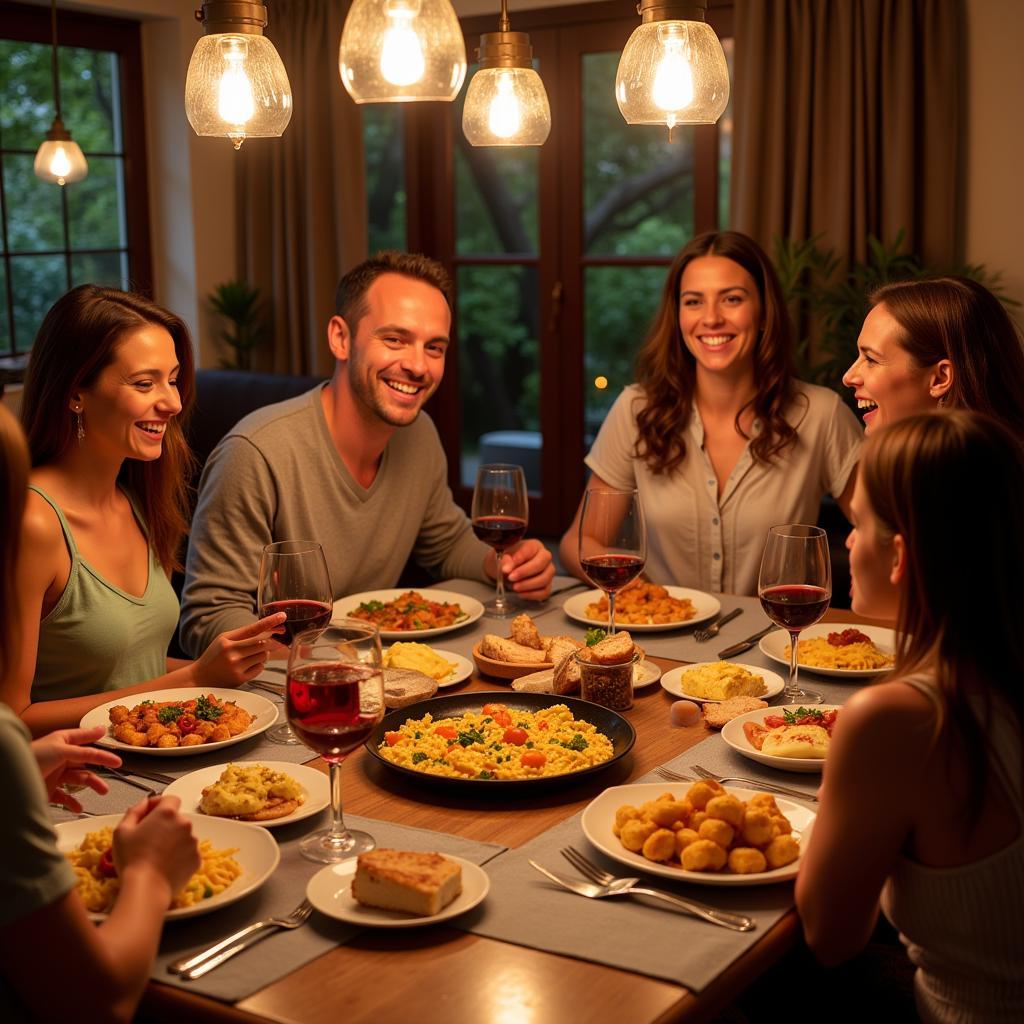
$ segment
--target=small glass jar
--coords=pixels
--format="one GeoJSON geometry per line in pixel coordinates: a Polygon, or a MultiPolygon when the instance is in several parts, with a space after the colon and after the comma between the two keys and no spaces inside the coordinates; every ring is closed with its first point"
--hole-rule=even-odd
{"type": "Polygon", "coordinates": [[[627,710],[633,706],[633,687],[634,667],[640,657],[639,651],[635,651],[631,659],[622,663],[611,665],[600,664],[584,659],[579,651],[576,655],[581,674],[581,698],[617,711],[627,710]]]}

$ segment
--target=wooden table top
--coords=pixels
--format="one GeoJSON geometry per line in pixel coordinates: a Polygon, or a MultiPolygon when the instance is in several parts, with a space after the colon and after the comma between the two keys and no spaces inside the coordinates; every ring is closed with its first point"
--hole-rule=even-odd
{"type": "MultiPolygon", "coordinates": [[[[232,1006],[153,982],[141,1006],[147,1021],[269,1021],[334,1024],[340,1020],[390,1022],[414,1017],[418,1024],[469,1022],[476,1024],[560,1024],[575,1019],[594,1024],[707,1020],[733,1002],[737,994],[796,945],[800,928],[793,910],[764,935],[758,943],[697,996],[680,985],[442,927],[402,932],[369,930],[232,1006]]],[[[343,767],[343,794],[345,811],[515,848],[579,811],[607,787],[634,781],[712,734],[705,725],[672,729],[668,712],[675,699],[657,685],[636,693],[634,708],[626,714],[638,733],[634,749],[623,762],[586,784],[530,799],[495,805],[410,785],[380,767],[362,748],[350,756],[343,767]]],[[[458,691],[510,691],[499,683],[474,677],[458,691]]],[[[864,621],[847,611],[829,609],[824,621],[864,621]]],[[[681,662],[652,658],[665,670],[681,662]]]]}

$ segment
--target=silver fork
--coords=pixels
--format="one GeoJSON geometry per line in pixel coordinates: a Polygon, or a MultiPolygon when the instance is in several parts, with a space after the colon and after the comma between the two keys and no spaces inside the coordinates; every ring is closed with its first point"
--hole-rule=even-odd
{"type": "Polygon", "coordinates": [[[734,931],[749,931],[757,926],[750,918],[726,913],[704,905],[687,901],[662,891],[641,886],[639,878],[612,878],[607,884],[572,879],[548,870],[531,860],[530,865],[560,886],[575,893],[591,898],[636,894],[654,897],[669,903],[688,914],[734,931]]]}
{"type": "Polygon", "coordinates": [[[169,964],[167,968],[168,972],[177,974],[185,980],[196,980],[235,955],[257,943],[270,934],[272,929],[294,929],[303,925],[309,918],[313,908],[309,901],[304,899],[287,917],[268,917],[231,934],[214,945],[196,954],[181,958],[169,964]]]}
{"type": "MultiPolygon", "coordinates": [[[[817,796],[797,789],[744,777],[722,777],[698,765],[690,765],[689,770],[702,779],[713,780],[720,783],[729,782],[752,786],[768,792],[814,802],[818,801],[817,796]]],[[[668,768],[663,771],[668,772],[668,768]]]]}
{"type": "Polygon", "coordinates": [[[157,791],[150,786],[131,777],[127,774],[115,768],[103,766],[99,770],[99,774],[108,776],[137,789],[144,791],[149,795],[155,797],[159,795],[157,791]]]}
{"type": "Polygon", "coordinates": [[[716,636],[724,625],[742,614],[743,608],[737,608],[721,617],[708,626],[694,631],[693,635],[695,640],[700,643],[706,642],[716,636]]]}

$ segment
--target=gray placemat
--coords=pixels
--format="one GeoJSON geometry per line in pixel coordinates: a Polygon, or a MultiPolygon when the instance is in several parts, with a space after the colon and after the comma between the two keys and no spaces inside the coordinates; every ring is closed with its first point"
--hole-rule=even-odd
{"type": "MultiPolygon", "coordinates": [[[[357,934],[361,929],[314,912],[307,926],[291,931],[279,931],[196,981],[186,982],[166,971],[167,964],[185,954],[206,948],[226,935],[258,919],[288,914],[304,899],[307,882],[324,866],[303,858],[297,844],[313,828],[327,824],[328,811],[320,816],[273,832],[281,847],[281,864],[261,889],[223,911],[165,924],[159,953],[151,975],[152,979],[233,1003],[276,981],[357,934]]],[[[504,850],[501,845],[471,841],[459,837],[352,815],[345,818],[349,827],[363,829],[375,837],[380,847],[436,852],[458,856],[482,866],[504,850]]]]}
{"type": "Polygon", "coordinates": [[[531,859],[556,872],[581,877],[559,852],[569,844],[581,849],[604,869],[621,876],[630,870],[601,854],[584,838],[578,814],[517,849],[503,854],[488,865],[492,891],[474,918],[453,921],[454,926],[483,936],[678,983],[698,993],[736,959],[764,937],[766,931],[793,906],[793,883],[731,888],[683,885],[659,877],[651,879],[657,887],[755,918],[756,930],[740,934],[696,919],[663,905],[643,902],[633,897],[588,899],[559,888],[529,865],[531,859]]]}

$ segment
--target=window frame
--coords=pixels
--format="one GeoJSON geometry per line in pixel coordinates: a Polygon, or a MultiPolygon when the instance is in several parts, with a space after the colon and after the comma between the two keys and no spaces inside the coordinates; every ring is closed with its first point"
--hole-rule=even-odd
{"type": "MultiPolygon", "coordinates": [[[[58,12],[57,34],[59,47],[77,47],[117,53],[119,66],[119,98],[122,115],[122,152],[114,154],[96,153],[92,155],[115,155],[123,159],[126,238],[130,288],[152,298],[153,279],[146,150],[141,31],[141,21],[88,14],[63,9],[58,12]]],[[[0,37],[7,39],[50,46],[52,41],[50,8],[31,6],[0,0],[0,37]]],[[[0,228],[4,233],[4,250],[0,255],[5,267],[5,281],[10,348],[0,353],[0,357],[23,360],[28,353],[15,351],[13,294],[10,267],[11,254],[6,243],[7,221],[2,179],[0,175],[0,228]]],[[[71,256],[93,250],[65,248],[46,251],[65,256],[66,280],[70,281],[71,256]]],[[[67,195],[62,187],[62,213],[67,241],[67,195]]],[[[0,148],[0,153],[26,154],[28,150],[0,148]]],[[[94,251],[112,251],[105,247],[94,251]]]]}
{"type": "MultiPolygon", "coordinates": [[[[427,254],[443,263],[455,282],[460,266],[529,265],[537,266],[541,432],[544,440],[540,495],[531,495],[530,534],[558,536],[572,519],[584,487],[584,275],[587,268],[602,266],[669,266],[673,256],[622,256],[586,254],[583,241],[583,146],[581,62],[584,53],[621,50],[640,21],[632,3],[616,1],[519,12],[513,16],[513,30],[528,32],[551,105],[552,132],[540,153],[538,174],[539,234],[537,257],[460,255],[456,248],[454,173],[456,127],[449,104],[409,104],[406,119],[406,172],[409,250],[427,254]]],[[[456,499],[468,511],[473,491],[461,481],[461,408],[458,358],[452,352],[440,388],[427,407],[437,427],[448,457],[449,484],[456,499]]],[[[718,125],[695,127],[694,233],[715,228],[718,223],[718,125]]],[[[497,15],[483,15],[460,19],[471,64],[482,33],[496,31],[497,15]]],[[[732,0],[711,0],[707,19],[721,39],[733,35],[732,0]]]]}

